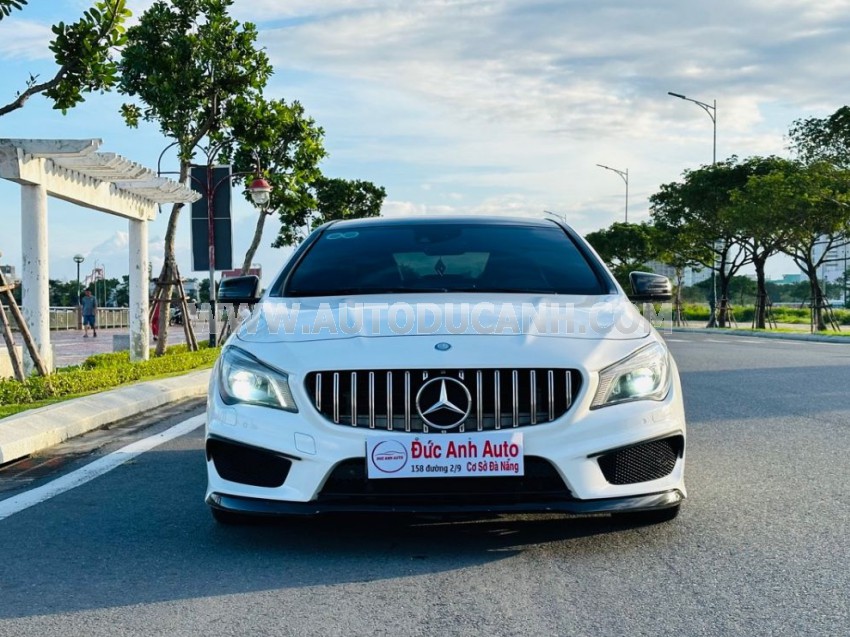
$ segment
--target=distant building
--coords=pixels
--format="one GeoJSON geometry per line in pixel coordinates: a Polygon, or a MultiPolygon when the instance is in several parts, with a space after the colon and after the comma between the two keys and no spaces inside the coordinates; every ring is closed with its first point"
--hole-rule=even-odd
{"type": "MultiPolygon", "coordinates": [[[[683,276],[683,286],[690,287],[708,279],[711,278],[712,271],[709,268],[697,269],[689,267],[684,269],[683,276]]],[[[675,268],[658,261],[651,261],[646,264],[656,273],[667,277],[675,284],[676,282],[676,273],[675,268]]]]}
{"type": "Polygon", "coordinates": [[[800,283],[807,280],[806,276],[801,272],[799,273],[787,274],[783,274],[780,279],[771,281],[774,283],[781,285],[790,285],[800,283]]]}
{"type": "MultiPolygon", "coordinates": [[[[838,243],[845,243],[841,245],[834,246],[827,252],[825,261],[818,269],[818,275],[821,280],[832,282],[840,281],[843,277],[843,275],[848,266],[848,257],[850,257],[850,247],[839,238],[838,243]]],[[[824,243],[816,244],[813,251],[813,256],[815,261],[820,260],[824,253],[826,241],[824,243]]]]}
{"type": "Polygon", "coordinates": [[[14,266],[10,265],[0,265],[0,270],[3,274],[5,279],[6,279],[7,283],[11,283],[17,281],[16,271],[14,266]]]}

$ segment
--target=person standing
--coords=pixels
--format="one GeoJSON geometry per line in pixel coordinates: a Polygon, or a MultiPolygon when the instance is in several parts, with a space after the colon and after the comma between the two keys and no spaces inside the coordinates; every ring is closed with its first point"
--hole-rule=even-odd
{"type": "Polygon", "coordinates": [[[88,337],[88,330],[91,326],[93,334],[93,337],[97,337],[96,326],[96,318],[97,302],[96,297],[92,296],[92,293],[90,289],[86,289],[84,297],[81,299],[82,313],[82,319],[84,330],[84,337],[88,337]]]}
{"type": "Polygon", "coordinates": [[[159,330],[160,304],[159,300],[153,300],[154,306],[153,312],[151,318],[151,328],[154,342],[158,339],[159,330]]]}

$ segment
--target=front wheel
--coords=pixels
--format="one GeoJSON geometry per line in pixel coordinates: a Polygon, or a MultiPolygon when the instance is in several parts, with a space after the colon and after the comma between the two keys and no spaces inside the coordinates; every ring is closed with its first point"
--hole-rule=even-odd
{"type": "Polygon", "coordinates": [[[647,525],[659,524],[671,521],[677,517],[680,511],[680,504],[672,507],[661,509],[633,512],[615,514],[615,519],[620,522],[627,524],[640,526],[647,525]]]}

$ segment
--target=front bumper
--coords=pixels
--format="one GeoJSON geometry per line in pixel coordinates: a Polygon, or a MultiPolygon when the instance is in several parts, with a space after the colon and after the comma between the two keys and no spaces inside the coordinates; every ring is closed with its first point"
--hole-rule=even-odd
{"type": "Polygon", "coordinates": [[[627,497],[590,500],[576,500],[506,503],[425,503],[394,504],[364,501],[355,503],[335,502],[292,502],[228,495],[215,492],[209,494],[205,501],[213,508],[229,512],[267,516],[306,516],[330,513],[391,513],[414,514],[438,514],[539,513],[561,513],[577,515],[589,515],[660,510],[678,506],[686,497],[677,488],[665,492],[627,497]]]}

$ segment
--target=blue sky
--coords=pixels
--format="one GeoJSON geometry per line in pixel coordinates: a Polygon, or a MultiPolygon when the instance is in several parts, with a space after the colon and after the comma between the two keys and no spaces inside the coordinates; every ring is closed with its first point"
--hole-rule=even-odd
{"type": "MultiPolygon", "coordinates": [[[[666,95],[669,90],[709,103],[717,99],[717,157],[787,154],[785,134],[795,118],[827,115],[846,103],[850,83],[850,0],[716,0],[710,3],[650,0],[237,0],[233,12],[237,19],[254,21],[276,71],[266,91],[269,97],[298,100],[324,130],[329,156],[321,165],[327,176],[369,180],[387,188],[384,214],[438,213],[542,215],[544,209],[556,211],[583,233],[624,218],[624,184],[616,174],[597,167],[597,163],[629,171],[629,220],[648,219],[648,198],[663,183],[679,179],[683,170],[711,162],[712,122],[697,106],[666,95]]],[[[45,138],[102,138],[101,151],[114,152],[153,168],[168,142],[153,125],[128,130],[119,116],[120,95],[93,95],[64,117],[39,96],[31,99],[24,108],[0,118],[0,137],[45,138]]],[[[31,0],[26,9],[0,22],[0,104],[10,102],[31,73],[50,78],[55,70],[48,48],[51,23],[75,20],[90,3],[83,0],[31,0]]],[[[83,270],[104,263],[108,276],[126,274],[126,221],[53,200],[49,200],[50,276],[66,280],[76,276],[72,256],[79,252],[88,257],[83,270]]],[[[20,194],[18,185],[0,180],[0,261],[20,267],[20,194]]],[[[235,207],[234,261],[240,261],[253,232],[254,210],[240,200],[235,207]]],[[[280,267],[288,252],[269,248],[277,227],[269,226],[257,259],[269,277],[280,267]]],[[[159,269],[168,208],[150,228],[152,261],[159,269]]],[[[189,276],[189,217],[184,211],[178,240],[181,271],[189,276]]],[[[775,259],[768,267],[772,276],[795,270],[789,260],[775,259]]],[[[137,17],[152,1],[128,0],[137,17]]],[[[176,170],[176,160],[166,154],[162,168],[176,170]]]]}

